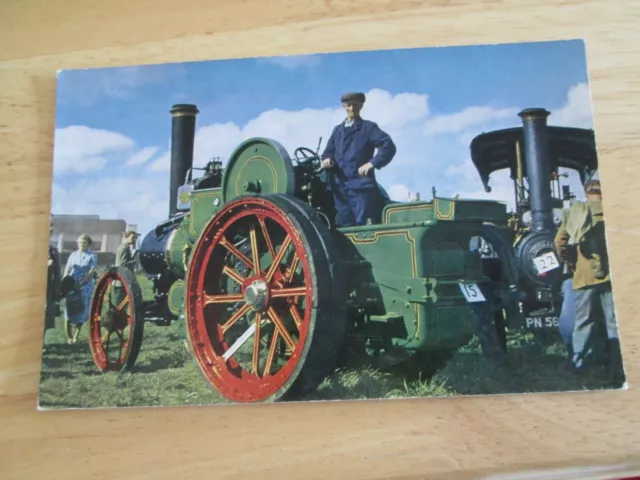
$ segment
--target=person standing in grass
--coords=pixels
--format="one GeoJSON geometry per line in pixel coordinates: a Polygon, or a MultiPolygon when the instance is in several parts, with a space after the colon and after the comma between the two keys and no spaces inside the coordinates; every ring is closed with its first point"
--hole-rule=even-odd
{"type": "Polygon", "coordinates": [[[135,255],[136,254],[135,245],[139,234],[132,230],[128,230],[125,234],[123,242],[118,248],[116,254],[116,266],[122,266],[128,268],[133,273],[135,273],[135,268],[136,264],[135,255]]]}
{"type": "MultiPolygon", "coordinates": [[[[56,247],[49,245],[49,252],[47,276],[46,298],[45,315],[45,330],[55,328],[55,319],[60,313],[59,305],[58,304],[60,292],[60,274],[59,253],[56,247]]],[[[50,229],[50,237],[53,232],[53,227],[51,224],[50,229]]]]}
{"type": "Polygon", "coordinates": [[[615,384],[622,385],[625,379],[620,347],[613,297],[606,241],[601,188],[599,180],[590,180],[585,185],[586,201],[574,203],[566,216],[555,238],[556,248],[560,257],[568,264],[573,271],[572,285],[575,305],[575,317],[572,334],[572,358],[573,368],[576,373],[581,374],[591,365],[608,366],[609,379],[615,384]],[[604,343],[601,348],[595,348],[599,343],[604,343]]]}
{"type": "MultiPolygon", "coordinates": [[[[115,265],[118,267],[123,267],[128,269],[135,274],[136,261],[135,257],[136,253],[135,246],[139,234],[131,229],[125,232],[123,241],[118,248],[116,252],[116,256],[115,265]]],[[[119,280],[115,280],[112,284],[114,298],[113,302],[117,307],[124,300],[125,296],[124,286],[122,284],[119,280]]]]}
{"type": "Polygon", "coordinates": [[[73,288],[65,296],[65,330],[69,344],[76,343],[81,327],[88,319],[91,299],[95,284],[95,278],[97,271],[97,255],[89,248],[92,243],[91,237],[84,232],[77,239],[78,248],[70,254],[65,267],[63,278],[72,279],[73,288]]]}

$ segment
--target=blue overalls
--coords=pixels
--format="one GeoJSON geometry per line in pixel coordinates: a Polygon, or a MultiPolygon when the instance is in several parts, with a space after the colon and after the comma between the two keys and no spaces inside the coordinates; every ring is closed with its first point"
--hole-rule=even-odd
{"type": "Polygon", "coordinates": [[[380,169],[390,163],[396,152],[396,147],[389,135],[380,129],[376,123],[358,118],[348,127],[343,122],[334,128],[321,158],[331,158],[335,165],[328,174],[329,180],[329,188],[332,192],[336,211],[336,226],[341,227],[366,224],[368,218],[374,223],[381,223],[382,201],[375,177],[375,169],[380,169]],[[366,176],[360,176],[358,168],[370,161],[375,168],[370,170],[366,176]],[[375,148],[377,152],[374,158],[375,148]]]}

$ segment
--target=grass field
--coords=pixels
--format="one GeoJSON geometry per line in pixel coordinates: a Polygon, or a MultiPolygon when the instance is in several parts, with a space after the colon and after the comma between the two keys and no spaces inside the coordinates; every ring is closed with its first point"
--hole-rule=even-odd
{"type": "MultiPolygon", "coordinates": [[[[306,400],[362,399],[557,391],[566,391],[605,388],[605,379],[594,376],[578,379],[567,368],[565,348],[560,342],[546,346],[537,342],[531,334],[510,334],[509,339],[510,352],[507,361],[500,364],[492,364],[483,359],[478,345],[474,340],[462,348],[446,364],[437,359],[420,364],[416,362],[386,370],[374,368],[361,362],[353,362],[347,367],[336,370],[306,400]]],[[[177,326],[162,327],[146,323],[141,352],[132,372],[99,374],[93,363],[89,349],[86,324],[81,333],[77,344],[67,344],[61,317],[59,317],[55,328],[45,332],[39,405],[43,408],[66,408],[188,405],[226,403],[224,399],[206,383],[187,350],[177,326]]]]}

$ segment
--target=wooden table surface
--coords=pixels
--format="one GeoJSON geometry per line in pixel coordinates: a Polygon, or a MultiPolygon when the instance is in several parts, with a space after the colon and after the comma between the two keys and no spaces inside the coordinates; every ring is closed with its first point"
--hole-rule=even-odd
{"type": "Polygon", "coordinates": [[[516,0],[512,1],[416,0],[236,0],[183,3],[175,1],[5,0],[0,4],[0,237],[0,296],[0,477],[27,479],[60,478],[366,478],[480,478],[491,473],[592,465],[620,465],[640,460],[640,390],[638,306],[640,283],[640,200],[632,192],[640,182],[640,72],[638,65],[640,42],[640,1],[516,0]],[[629,391],[503,396],[260,406],[198,407],[39,412],[35,411],[41,355],[46,256],[51,192],[56,70],[61,69],[332,51],[562,39],[585,37],[608,225],[616,303],[629,384],[629,391]]]}

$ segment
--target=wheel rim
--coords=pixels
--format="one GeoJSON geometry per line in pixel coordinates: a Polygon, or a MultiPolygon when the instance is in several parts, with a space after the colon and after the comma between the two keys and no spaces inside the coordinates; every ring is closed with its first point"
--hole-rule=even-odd
{"type": "Polygon", "coordinates": [[[295,378],[304,361],[312,317],[313,277],[308,258],[308,251],[296,227],[283,211],[264,199],[252,198],[231,203],[207,226],[194,250],[187,284],[187,329],[198,365],[209,382],[228,399],[239,402],[263,401],[277,397],[295,378]]]}
{"type": "Polygon", "coordinates": [[[90,347],[95,364],[101,371],[114,371],[121,370],[126,363],[132,348],[135,318],[134,297],[130,287],[122,274],[117,271],[105,273],[99,280],[96,286],[90,311],[89,336],[90,347]],[[120,285],[120,290],[116,289],[120,285]]]}

